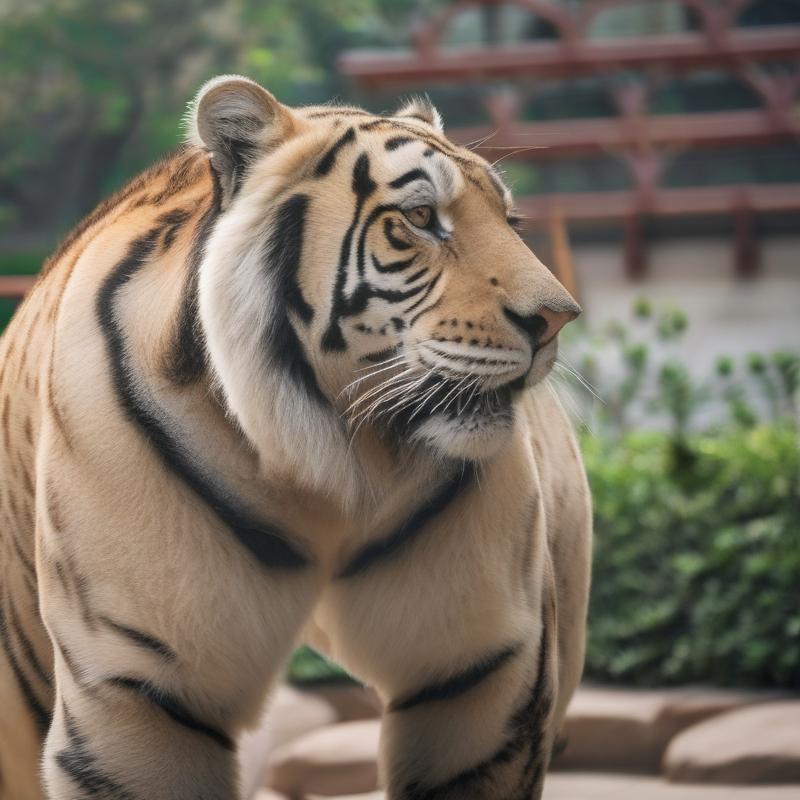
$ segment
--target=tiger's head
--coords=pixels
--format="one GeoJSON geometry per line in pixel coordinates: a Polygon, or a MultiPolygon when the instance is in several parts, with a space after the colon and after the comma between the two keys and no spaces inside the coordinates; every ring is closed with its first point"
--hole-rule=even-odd
{"type": "Polygon", "coordinates": [[[259,452],[277,453],[289,470],[301,461],[319,486],[330,482],[325,473],[342,469],[342,447],[359,431],[397,446],[426,450],[444,457],[483,459],[500,449],[514,423],[514,402],[524,387],[540,382],[555,362],[559,329],[581,312],[577,304],[516,233],[511,194],[490,164],[444,137],[438,113],[428,102],[415,100],[391,116],[376,116],[359,109],[331,106],[290,109],[246,77],[226,76],[211,81],[199,92],[190,113],[191,140],[210,151],[221,212],[200,267],[200,313],[210,359],[230,410],[259,452]]]}

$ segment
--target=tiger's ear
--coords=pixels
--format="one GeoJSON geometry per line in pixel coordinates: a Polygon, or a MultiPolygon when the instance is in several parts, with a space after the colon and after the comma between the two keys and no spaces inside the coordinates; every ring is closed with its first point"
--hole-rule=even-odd
{"type": "Polygon", "coordinates": [[[393,116],[400,118],[412,118],[420,120],[428,124],[439,132],[443,132],[443,123],[441,115],[427,96],[416,96],[409,99],[393,116]]]}
{"type": "Polygon", "coordinates": [[[189,141],[210,151],[212,155],[212,166],[219,177],[223,192],[223,202],[230,200],[235,194],[249,165],[261,155],[278,146],[292,135],[296,127],[295,118],[290,109],[277,101],[275,97],[254,81],[239,75],[225,75],[210,80],[201,88],[190,107],[187,117],[189,141]]]}

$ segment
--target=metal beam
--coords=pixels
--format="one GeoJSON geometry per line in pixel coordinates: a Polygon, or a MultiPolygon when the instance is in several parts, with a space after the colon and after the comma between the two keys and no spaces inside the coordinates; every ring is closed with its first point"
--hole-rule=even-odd
{"type": "Polygon", "coordinates": [[[735,68],[742,60],[764,62],[794,59],[800,56],[800,26],[782,26],[778,28],[734,29],[713,42],[703,35],[694,33],[606,40],[579,39],[573,42],[559,41],[491,48],[477,47],[443,48],[429,51],[409,50],[398,53],[372,50],[351,50],[339,57],[337,64],[341,72],[363,87],[371,88],[422,83],[460,83],[471,80],[482,80],[579,76],[622,69],[640,69],[664,63],[676,71],[707,68],[735,68]]]}
{"type": "Polygon", "coordinates": [[[745,206],[753,213],[780,212],[798,212],[800,223],[800,184],[773,184],[721,187],[702,187],[671,189],[659,188],[645,195],[635,191],[620,191],[573,193],[558,193],[518,198],[516,204],[523,217],[533,222],[546,222],[556,210],[571,222],[593,222],[624,221],[634,214],[665,216],[682,216],[730,214],[745,206]]]}
{"type": "Polygon", "coordinates": [[[486,139],[475,151],[491,161],[495,159],[502,149],[519,147],[514,159],[539,160],[587,155],[618,149],[631,149],[645,142],[659,146],[723,147],[772,143],[783,140],[796,142],[800,137],[800,117],[780,123],[764,111],[744,111],[683,114],[643,117],[632,123],[626,117],[613,117],[605,119],[575,119],[539,122],[510,122],[499,127],[488,125],[446,130],[448,137],[453,141],[464,144],[486,139]]]}

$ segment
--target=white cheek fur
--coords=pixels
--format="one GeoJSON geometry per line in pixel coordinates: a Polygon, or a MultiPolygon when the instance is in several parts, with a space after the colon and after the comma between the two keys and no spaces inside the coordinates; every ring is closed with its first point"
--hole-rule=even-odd
{"type": "Polygon", "coordinates": [[[275,363],[264,343],[276,303],[275,290],[263,265],[261,249],[257,243],[265,240],[264,220],[268,218],[268,209],[241,202],[234,212],[223,216],[208,243],[199,278],[199,309],[210,362],[229,409],[245,435],[257,452],[263,471],[278,476],[294,476],[309,488],[336,498],[344,506],[355,503],[363,490],[363,482],[356,462],[350,453],[344,428],[333,408],[324,408],[290,377],[282,366],[275,363]]]}

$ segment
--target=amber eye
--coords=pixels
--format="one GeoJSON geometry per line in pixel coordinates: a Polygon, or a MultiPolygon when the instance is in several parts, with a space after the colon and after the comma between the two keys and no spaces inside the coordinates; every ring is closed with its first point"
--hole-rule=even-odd
{"type": "Polygon", "coordinates": [[[434,217],[434,212],[431,206],[424,205],[416,207],[404,212],[407,219],[416,227],[424,229],[429,227],[434,217]]]}

